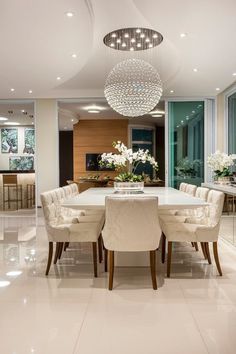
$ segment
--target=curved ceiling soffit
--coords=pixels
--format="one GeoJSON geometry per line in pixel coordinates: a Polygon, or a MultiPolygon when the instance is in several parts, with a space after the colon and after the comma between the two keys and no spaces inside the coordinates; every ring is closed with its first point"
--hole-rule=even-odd
{"type": "Polygon", "coordinates": [[[147,23],[149,23],[150,27],[160,32],[163,36],[163,41],[158,49],[159,51],[158,55],[160,64],[159,72],[162,82],[166,85],[165,89],[167,88],[182,69],[182,61],[180,53],[178,49],[171,40],[169,40],[162,28],[157,27],[144,13],[143,9],[138,5],[138,0],[132,0],[133,5],[136,9],[143,17],[147,23]]]}

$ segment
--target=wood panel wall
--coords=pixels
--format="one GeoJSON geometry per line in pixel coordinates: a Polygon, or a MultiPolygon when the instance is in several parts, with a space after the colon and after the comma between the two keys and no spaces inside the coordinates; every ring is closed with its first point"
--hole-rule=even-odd
{"type": "MultiPolygon", "coordinates": [[[[98,172],[86,171],[86,153],[92,153],[115,152],[112,146],[112,142],[119,140],[128,145],[128,120],[123,119],[117,120],[98,120],[82,120],[77,123],[74,127],[74,137],[73,141],[74,145],[74,180],[76,180],[80,177],[91,175],[96,175],[98,172]]],[[[108,175],[112,177],[116,176],[116,172],[110,171],[103,172],[99,172],[100,176],[101,175],[108,175]]]]}

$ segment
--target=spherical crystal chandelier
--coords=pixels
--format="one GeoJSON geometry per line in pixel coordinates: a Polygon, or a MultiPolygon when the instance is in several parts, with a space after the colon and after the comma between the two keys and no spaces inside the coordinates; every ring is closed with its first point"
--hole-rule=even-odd
{"type": "Polygon", "coordinates": [[[162,94],[162,84],[158,73],[153,66],[141,59],[127,59],[117,64],[111,71],[106,80],[104,93],[108,103],[114,110],[124,116],[133,117],[141,116],[151,111],[158,103],[162,94]]]}

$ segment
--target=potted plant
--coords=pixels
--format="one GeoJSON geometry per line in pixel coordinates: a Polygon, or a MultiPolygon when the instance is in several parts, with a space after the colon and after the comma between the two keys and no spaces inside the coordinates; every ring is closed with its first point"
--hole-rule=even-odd
{"type": "Polygon", "coordinates": [[[114,188],[118,191],[142,191],[144,186],[144,176],[136,174],[137,168],[140,164],[150,163],[152,165],[153,169],[158,170],[158,164],[155,160],[153,156],[150,155],[149,150],[138,149],[135,153],[132,149],[128,149],[122,142],[118,141],[113,143],[113,147],[118,150],[119,154],[109,153],[102,153],[101,158],[100,164],[109,167],[114,167],[119,173],[115,178],[114,188]]]}
{"type": "Polygon", "coordinates": [[[232,171],[231,173],[230,167],[234,165],[234,163],[235,155],[228,155],[219,151],[216,151],[215,153],[208,157],[207,162],[209,167],[211,167],[215,174],[214,179],[219,183],[225,184],[229,183],[230,180],[230,176],[232,176],[232,171]]]}

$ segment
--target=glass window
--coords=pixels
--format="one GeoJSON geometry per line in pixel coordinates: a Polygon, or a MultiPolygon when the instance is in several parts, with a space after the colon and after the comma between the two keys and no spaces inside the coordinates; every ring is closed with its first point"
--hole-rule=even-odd
{"type": "Polygon", "coordinates": [[[192,102],[169,102],[168,110],[169,112],[169,185],[177,189],[182,181],[196,185],[200,185],[204,180],[204,101],[196,101],[192,102]]]}
{"type": "Polygon", "coordinates": [[[235,140],[236,132],[236,93],[235,93],[228,97],[228,153],[231,154],[235,154],[236,152],[236,138],[235,140]]]}
{"type": "MultiPolygon", "coordinates": [[[[132,128],[132,147],[133,151],[138,151],[136,150],[141,149],[145,150],[148,149],[151,155],[153,155],[154,151],[154,130],[149,128],[132,128]]],[[[144,173],[148,175],[152,178],[153,178],[153,169],[150,165],[149,163],[142,164],[142,162],[137,168],[135,172],[136,174],[140,174],[144,173]]]]}

